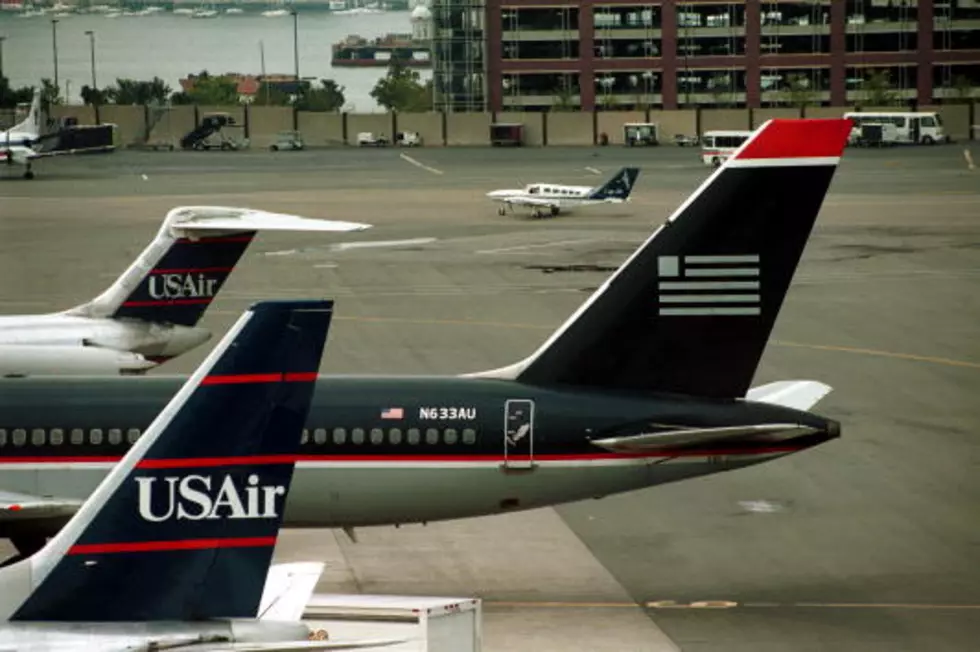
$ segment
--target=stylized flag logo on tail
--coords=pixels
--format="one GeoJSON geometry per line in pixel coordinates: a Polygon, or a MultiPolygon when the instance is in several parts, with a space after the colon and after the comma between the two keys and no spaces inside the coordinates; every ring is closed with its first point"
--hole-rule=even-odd
{"type": "Polygon", "coordinates": [[[760,256],[754,255],[708,255],[660,256],[658,260],[659,284],[659,316],[696,316],[709,315],[750,316],[759,315],[761,311],[760,284],[760,256]]]}

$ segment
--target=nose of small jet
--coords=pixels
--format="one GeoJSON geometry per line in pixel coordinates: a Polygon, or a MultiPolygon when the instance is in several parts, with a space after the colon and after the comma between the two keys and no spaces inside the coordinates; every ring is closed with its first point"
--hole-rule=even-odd
{"type": "Polygon", "coordinates": [[[492,190],[494,191],[487,192],[486,195],[489,198],[494,199],[504,197],[507,191],[499,190],[492,190]]]}

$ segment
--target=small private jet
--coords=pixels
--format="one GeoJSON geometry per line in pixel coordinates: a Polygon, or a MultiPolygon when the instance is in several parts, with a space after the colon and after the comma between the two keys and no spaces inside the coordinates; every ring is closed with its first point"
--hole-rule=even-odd
{"type": "MultiPolygon", "coordinates": [[[[25,119],[6,131],[0,132],[0,164],[24,166],[23,178],[29,180],[34,178],[33,162],[39,159],[57,156],[98,153],[109,153],[116,148],[111,142],[89,143],[81,147],[70,145],[66,147],[57,145],[53,149],[45,150],[40,146],[46,142],[56,142],[62,139],[63,133],[59,132],[45,135],[41,134],[40,90],[36,89],[25,119]]],[[[98,129],[93,127],[84,129],[98,129]]],[[[76,142],[80,139],[72,139],[76,142]]]]}
{"type": "Polygon", "coordinates": [[[513,209],[514,206],[530,206],[532,217],[557,216],[563,209],[567,212],[573,208],[604,204],[615,204],[627,202],[640,172],[639,168],[631,167],[623,167],[604,184],[598,187],[572,186],[539,182],[530,184],[521,189],[502,189],[488,192],[486,196],[492,200],[503,204],[498,210],[498,215],[505,215],[508,208],[513,209]]]}

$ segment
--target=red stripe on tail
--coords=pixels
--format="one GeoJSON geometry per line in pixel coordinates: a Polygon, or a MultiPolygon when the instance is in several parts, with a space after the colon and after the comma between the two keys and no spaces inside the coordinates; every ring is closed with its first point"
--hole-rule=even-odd
{"type": "Polygon", "coordinates": [[[75,545],[69,548],[67,554],[72,555],[95,554],[125,552],[145,552],[226,548],[261,547],[267,547],[276,545],[276,537],[257,537],[210,539],[199,539],[164,541],[149,541],[75,545]]]}
{"type": "Polygon", "coordinates": [[[290,372],[286,373],[278,372],[273,373],[251,374],[217,375],[206,376],[200,384],[205,385],[240,384],[276,382],[311,382],[317,379],[317,372],[290,372]]]}
{"type": "Polygon", "coordinates": [[[740,160],[753,159],[819,158],[839,158],[842,154],[852,127],[852,121],[848,119],[774,119],[762,131],[752,138],[736,158],[740,160]]]}

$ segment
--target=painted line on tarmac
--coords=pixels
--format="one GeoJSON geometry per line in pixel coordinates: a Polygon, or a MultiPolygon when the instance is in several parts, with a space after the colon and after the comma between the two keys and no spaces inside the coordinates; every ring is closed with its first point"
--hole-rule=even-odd
{"type": "Polygon", "coordinates": [[[807,609],[811,608],[824,609],[885,609],[908,610],[946,610],[969,611],[980,610],[980,604],[876,603],[792,602],[783,603],[771,602],[746,602],[740,603],[735,601],[717,600],[686,602],[679,602],[671,600],[647,601],[644,606],[649,609],[661,610],[670,609],[719,609],[742,608],[775,608],[784,609],[788,608],[807,609]]]}
{"type": "Polygon", "coordinates": [[[380,241],[367,241],[332,244],[331,249],[335,251],[345,251],[354,249],[377,248],[396,247],[413,245],[428,244],[436,241],[437,239],[433,237],[428,237],[424,238],[419,238],[402,240],[380,241]]]}
{"type": "Polygon", "coordinates": [[[950,366],[980,369],[980,363],[975,362],[930,356],[852,347],[829,345],[812,344],[777,340],[772,340],[773,345],[795,348],[802,348],[825,351],[840,352],[925,362],[950,366]]]}
{"type": "Polygon", "coordinates": [[[601,172],[599,169],[592,167],[584,167],[585,170],[597,175],[601,174],[601,172]]]}
{"type": "Polygon", "coordinates": [[[410,156],[404,153],[401,153],[400,156],[401,159],[415,166],[437,175],[444,175],[443,171],[437,169],[424,164],[410,156]]]}
{"type": "Polygon", "coordinates": [[[642,606],[633,602],[582,602],[548,601],[535,602],[531,601],[509,601],[485,600],[483,604],[487,607],[528,608],[557,609],[593,609],[600,608],[623,609],[638,609],[642,606]]]}
{"type": "Polygon", "coordinates": [[[501,248],[482,250],[475,251],[478,254],[493,254],[518,252],[531,249],[559,246],[570,244],[577,244],[595,242],[600,239],[590,238],[588,239],[581,239],[521,245],[501,248]]]}

